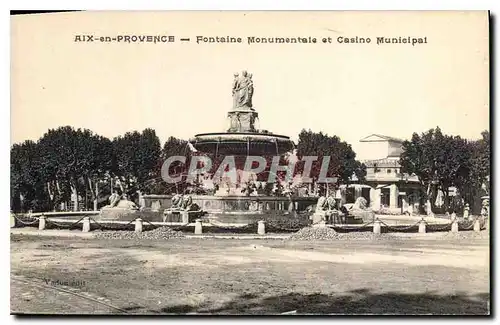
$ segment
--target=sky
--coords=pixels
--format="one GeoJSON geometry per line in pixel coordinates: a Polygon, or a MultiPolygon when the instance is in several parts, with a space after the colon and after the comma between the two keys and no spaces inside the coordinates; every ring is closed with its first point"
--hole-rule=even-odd
{"type": "Polygon", "coordinates": [[[402,138],[439,126],[443,132],[471,139],[479,138],[481,131],[489,129],[489,88],[488,17],[486,12],[224,12],[80,12],[11,17],[11,143],[38,139],[50,128],[68,125],[78,128],[87,128],[101,135],[112,138],[129,131],[153,128],[163,143],[169,136],[189,139],[198,133],[221,132],[229,128],[226,116],[232,105],[231,89],[234,73],[246,70],[253,74],[255,91],[253,99],[254,107],[259,114],[260,128],[296,139],[302,128],[334,135],[351,144],[359,159],[364,155],[359,140],[373,133],[402,138]],[[125,43],[75,42],[75,36],[85,34],[102,36],[133,35],[174,35],[175,43],[125,43]],[[246,44],[247,36],[266,37],[317,37],[317,44],[246,44]],[[196,36],[230,36],[243,38],[242,44],[195,44],[196,36]],[[378,36],[391,37],[427,37],[427,44],[375,44],[378,36]],[[339,44],[337,37],[371,37],[371,44],[339,44]],[[192,42],[180,43],[180,37],[190,37],[192,42]],[[332,37],[332,43],[322,44],[321,39],[332,37]]]}

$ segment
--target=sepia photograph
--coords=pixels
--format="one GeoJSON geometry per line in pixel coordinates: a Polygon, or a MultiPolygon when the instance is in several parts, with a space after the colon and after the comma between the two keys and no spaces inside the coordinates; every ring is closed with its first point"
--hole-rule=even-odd
{"type": "Polygon", "coordinates": [[[490,234],[491,155],[490,136],[490,12],[484,11],[75,11],[10,14],[10,315],[237,315],[326,315],[491,315],[490,234]]]}

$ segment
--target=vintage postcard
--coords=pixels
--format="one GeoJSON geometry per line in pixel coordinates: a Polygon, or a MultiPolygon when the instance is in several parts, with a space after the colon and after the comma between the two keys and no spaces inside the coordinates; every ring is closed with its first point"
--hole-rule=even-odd
{"type": "Polygon", "coordinates": [[[489,13],[485,11],[427,11],[249,12],[86,11],[11,15],[11,131],[10,166],[11,313],[17,315],[49,314],[54,315],[343,315],[490,315],[490,94],[489,13]]]}

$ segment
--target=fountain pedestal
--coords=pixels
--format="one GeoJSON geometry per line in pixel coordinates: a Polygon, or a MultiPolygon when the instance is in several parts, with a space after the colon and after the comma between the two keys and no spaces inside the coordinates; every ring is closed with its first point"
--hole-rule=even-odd
{"type": "Polygon", "coordinates": [[[230,126],[227,132],[256,132],[255,123],[256,119],[258,119],[258,114],[256,111],[248,109],[250,110],[234,110],[228,112],[228,117],[230,121],[230,126]]]}

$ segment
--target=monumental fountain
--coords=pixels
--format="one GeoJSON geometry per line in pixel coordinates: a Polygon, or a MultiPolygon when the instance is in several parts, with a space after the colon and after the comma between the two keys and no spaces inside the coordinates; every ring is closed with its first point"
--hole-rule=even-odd
{"type": "Polygon", "coordinates": [[[247,157],[256,156],[265,158],[267,163],[274,157],[283,157],[292,152],[296,146],[288,136],[275,134],[266,130],[260,130],[257,126],[259,115],[252,103],[254,91],[254,86],[251,74],[244,71],[240,74],[235,74],[232,88],[233,104],[227,115],[229,126],[225,132],[220,132],[197,134],[189,141],[192,154],[196,156],[202,155],[219,162],[228,156],[233,157],[235,163],[233,172],[237,175],[236,180],[210,178],[214,175],[204,175],[205,179],[212,183],[216,190],[209,195],[199,195],[189,194],[189,205],[182,206],[182,192],[174,196],[168,195],[144,195],[142,199],[143,205],[141,210],[157,213],[163,216],[163,221],[186,221],[177,211],[190,210],[194,212],[201,210],[205,213],[204,217],[212,222],[245,224],[254,222],[262,219],[264,215],[282,215],[292,213],[296,216],[316,203],[317,198],[305,196],[301,197],[276,193],[276,189],[280,187],[279,182],[273,183],[274,191],[264,191],[264,187],[269,188],[269,168],[259,174],[250,174],[245,170],[244,165],[247,157]]]}
{"type": "MultiPolygon", "coordinates": [[[[312,183],[302,184],[303,179],[300,173],[291,179],[283,176],[295,174],[292,159],[299,160],[294,151],[295,145],[288,136],[275,134],[266,130],[260,130],[257,126],[259,115],[253,104],[254,85],[251,74],[244,71],[240,75],[235,73],[232,90],[233,104],[227,115],[229,125],[225,132],[220,132],[197,134],[188,141],[189,155],[172,157],[176,159],[184,158],[184,166],[190,166],[187,172],[174,182],[189,182],[192,192],[175,193],[174,195],[154,194],[141,195],[138,207],[125,196],[114,193],[110,198],[110,204],[101,210],[100,219],[133,220],[138,217],[148,221],[179,222],[187,224],[201,218],[213,224],[250,224],[262,220],[293,219],[312,220],[313,225],[323,222],[361,223],[365,218],[355,214],[368,215],[368,219],[372,219],[374,213],[365,211],[363,202],[356,201],[351,212],[339,211],[340,199],[331,192],[324,193],[319,196],[311,195],[312,183]],[[210,167],[198,168],[199,158],[205,158],[210,161],[210,167]],[[256,159],[261,168],[256,168],[246,162],[256,159]],[[194,179],[191,168],[195,165],[197,172],[194,179]],[[233,162],[227,164],[226,158],[233,162]],[[343,221],[337,218],[343,215],[343,221]],[[303,185],[308,185],[308,191],[303,185]]],[[[164,172],[169,173],[168,156],[162,168],[162,176],[166,182],[170,176],[165,178],[164,172]]]]}

